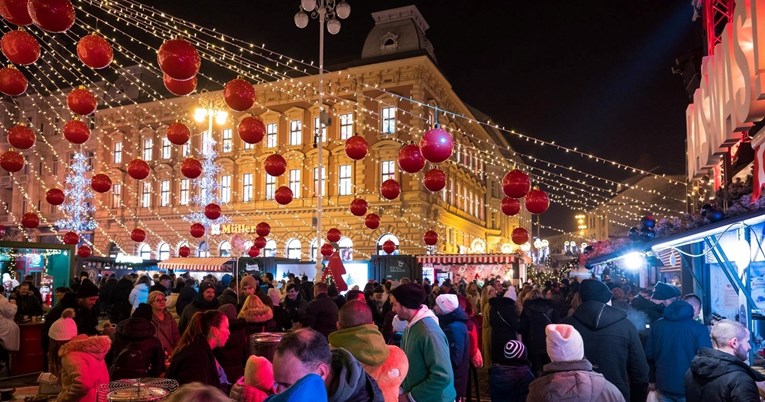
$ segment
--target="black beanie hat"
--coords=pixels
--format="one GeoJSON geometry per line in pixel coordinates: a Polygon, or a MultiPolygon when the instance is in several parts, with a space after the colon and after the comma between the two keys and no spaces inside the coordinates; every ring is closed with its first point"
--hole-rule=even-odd
{"type": "Polygon", "coordinates": [[[595,301],[606,303],[611,300],[612,294],[607,285],[598,280],[590,279],[586,279],[580,284],[579,291],[582,302],[595,301]]]}
{"type": "Polygon", "coordinates": [[[199,292],[200,294],[204,292],[206,290],[210,288],[215,288],[214,284],[211,284],[213,283],[207,281],[203,281],[199,286],[199,292]]]}
{"type": "Polygon", "coordinates": [[[419,309],[426,296],[424,289],[421,285],[413,283],[407,283],[399,286],[392,290],[391,293],[400,304],[405,307],[411,309],[419,309]]]}
{"type": "Polygon", "coordinates": [[[95,296],[99,296],[99,290],[94,283],[88,279],[84,279],[81,283],[77,291],[77,298],[86,298],[95,296]]]}
{"type": "Polygon", "coordinates": [[[652,297],[652,299],[659,300],[666,300],[681,296],[678,288],[667,284],[662,282],[660,282],[655,285],[652,297]]]}

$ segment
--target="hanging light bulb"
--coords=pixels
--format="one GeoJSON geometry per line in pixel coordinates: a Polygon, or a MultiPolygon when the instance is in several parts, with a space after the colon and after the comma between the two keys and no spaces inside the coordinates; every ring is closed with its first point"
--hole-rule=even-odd
{"type": "Polygon", "coordinates": [[[333,35],[335,35],[340,32],[341,24],[339,20],[335,18],[331,18],[326,24],[328,32],[333,35]]]}
{"type": "Polygon", "coordinates": [[[316,0],[301,0],[301,8],[307,12],[312,12],[316,7],[316,0]]]}
{"type": "Polygon", "coordinates": [[[309,22],[309,18],[308,14],[307,14],[301,10],[296,13],[294,17],[294,22],[297,27],[302,29],[306,27],[307,26],[309,22]]]}
{"type": "Polygon", "coordinates": [[[348,18],[351,12],[351,8],[349,4],[345,1],[341,1],[336,7],[336,12],[337,16],[341,19],[345,19],[348,18]]]}

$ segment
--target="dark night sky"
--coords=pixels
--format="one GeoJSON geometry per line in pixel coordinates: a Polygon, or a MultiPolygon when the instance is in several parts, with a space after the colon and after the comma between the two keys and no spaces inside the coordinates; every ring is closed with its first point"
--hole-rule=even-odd
{"type": "MultiPolygon", "coordinates": [[[[685,109],[688,101],[681,78],[671,73],[674,60],[702,44],[700,21],[691,22],[692,9],[689,0],[506,1],[428,0],[348,0],[353,12],[337,36],[326,36],[326,64],[331,65],[333,60],[359,56],[367,33],[373,24],[371,12],[415,3],[430,26],[427,34],[434,47],[439,65],[462,100],[489,115],[494,121],[532,137],[551,141],[643,169],[657,168],[660,173],[684,174],[685,109]]],[[[316,60],[318,51],[318,25],[314,20],[304,31],[295,27],[292,19],[300,0],[261,0],[195,1],[141,0],[174,15],[266,47],[297,59],[316,60]]],[[[545,147],[530,145],[513,138],[510,143],[519,151],[615,180],[626,178],[625,172],[545,147]]],[[[569,230],[573,229],[573,210],[554,206],[542,219],[543,224],[569,230]]]]}

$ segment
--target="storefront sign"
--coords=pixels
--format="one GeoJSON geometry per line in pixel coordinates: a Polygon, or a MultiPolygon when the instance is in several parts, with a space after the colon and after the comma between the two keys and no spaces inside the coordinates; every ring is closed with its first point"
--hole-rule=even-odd
{"type": "Polygon", "coordinates": [[[694,101],[686,110],[687,134],[687,159],[689,180],[705,174],[707,169],[720,162],[719,153],[723,151],[722,147],[733,145],[741,136],[741,132],[749,129],[752,125],[765,117],[765,36],[765,29],[757,24],[765,22],[765,10],[760,2],[754,1],[737,0],[732,22],[726,26],[722,36],[723,40],[715,48],[714,54],[703,59],[701,70],[701,84],[694,94],[694,101]]]}
{"type": "Polygon", "coordinates": [[[220,226],[220,234],[241,234],[256,233],[256,224],[251,225],[245,224],[224,224],[220,226]]]}
{"type": "Polygon", "coordinates": [[[139,263],[143,263],[143,259],[139,256],[128,255],[120,253],[119,253],[116,258],[115,263],[128,263],[132,264],[139,263]]]}

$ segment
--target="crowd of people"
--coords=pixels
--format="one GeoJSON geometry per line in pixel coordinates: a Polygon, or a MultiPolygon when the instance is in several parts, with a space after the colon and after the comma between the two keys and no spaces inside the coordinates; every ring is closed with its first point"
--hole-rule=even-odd
{"type": "MultiPolygon", "coordinates": [[[[59,379],[62,389],[58,401],[94,401],[97,385],[122,378],[169,377],[183,385],[181,394],[221,395],[237,401],[292,400],[365,401],[465,401],[469,397],[471,372],[486,366],[492,401],[645,401],[650,395],[662,401],[760,400],[755,382],[765,378],[747,364],[750,334],[742,324],[722,319],[709,329],[702,323],[700,299],[691,293],[682,297],[679,288],[660,282],[651,289],[590,279],[584,281],[521,285],[520,290],[499,278],[481,280],[422,284],[406,280],[371,283],[341,295],[334,286],[293,276],[277,283],[272,276],[245,275],[239,282],[226,274],[219,280],[210,275],[199,283],[191,277],[162,274],[154,277],[127,275],[120,279],[106,277],[97,285],[85,277],[73,282],[73,287],[56,289],[56,304],[46,315],[42,346],[47,356],[47,369],[59,379]],[[272,360],[250,355],[249,336],[260,332],[286,332],[277,346],[272,360]]],[[[14,318],[22,305],[36,307],[23,298],[36,298],[33,283],[23,282],[10,298],[0,295],[0,322],[14,318]]],[[[0,327],[3,351],[14,350],[13,333],[0,327]]]]}

